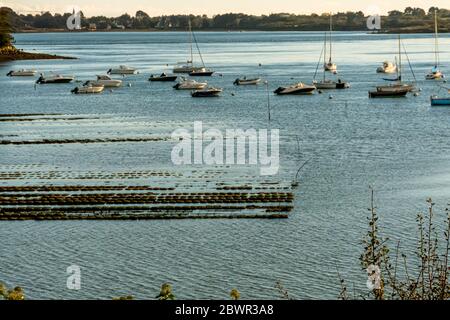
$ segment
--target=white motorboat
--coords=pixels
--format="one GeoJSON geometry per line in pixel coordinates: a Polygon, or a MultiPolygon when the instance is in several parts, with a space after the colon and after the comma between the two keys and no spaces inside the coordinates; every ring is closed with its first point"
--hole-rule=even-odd
{"type": "Polygon", "coordinates": [[[44,76],[42,73],[39,78],[36,82],[38,84],[53,84],[68,83],[72,82],[75,78],[74,76],[66,76],[57,74],[53,74],[49,76],[44,76]]]}
{"type": "Polygon", "coordinates": [[[315,89],[316,91],[316,87],[312,85],[308,85],[301,82],[287,87],[280,87],[273,92],[279,95],[286,95],[290,94],[295,95],[308,94],[312,94],[315,89]]]}
{"type": "Polygon", "coordinates": [[[436,8],[434,13],[435,39],[434,38],[435,45],[434,51],[435,57],[435,64],[433,68],[431,70],[426,76],[426,80],[438,80],[444,78],[444,74],[439,70],[439,56],[438,35],[438,28],[437,15],[437,11],[436,8]]]}
{"type": "Polygon", "coordinates": [[[85,81],[85,85],[92,85],[96,86],[97,85],[102,85],[105,87],[120,87],[122,84],[122,80],[110,79],[112,78],[107,75],[97,75],[97,80],[90,80],[86,82],[85,81]]]}
{"type": "Polygon", "coordinates": [[[74,89],[70,91],[75,94],[93,94],[100,93],[104,90],[105,86],[101,85],[82,85],[84,86],[74,88],[74,89]]]}
{"type": "Polygon", "coordinates": [[[397,67],[396,64],[393,63],[388,61],[384,61],[382,65],[383,66],[378,67],[376,70],[377,73],[387,73],[389,74],[394,73],[397,71],[397,67]]]}
{"type": "Polygon", "coordinates": [[[209,87],[210,88],[206,88],[198,90],[194,90],[191,94],[192,97],[218,97],[223,90],[224,89],[219,88],[209,87]]]}
{"type": "Polygon", "coordinates": [[[23,69],[15,71],[12,70],[6,75],[11,77],[14,76],[35,76],[37,72],[36,70],[30,70],[23,69]]]}
{"type": "Polygon", "coordinates": [[[238,78],[232,83],[235,85],[256,85],[260,83],[261,82],[261,78],[253,78],[247,79],[247,77],[243,77],[245,78],[238,78]]]}
{"type": "Polygon", "coordinates": [[[177,83],[174,87],[175,89],[180,90],[199,90],[203,89],[207,86],[207,82],[197,82],[196,80],[192,79],[186,79],[182,78],[180,82],[177,83]]]}
{"type": "Polygon", "coordinates": [[[132,67],[124,66],[126,65],[122,65],[117,68],[113,68],[108,70],[107,74],[112,74],[127,75],[137,74],[137,69],[132,67]]]}

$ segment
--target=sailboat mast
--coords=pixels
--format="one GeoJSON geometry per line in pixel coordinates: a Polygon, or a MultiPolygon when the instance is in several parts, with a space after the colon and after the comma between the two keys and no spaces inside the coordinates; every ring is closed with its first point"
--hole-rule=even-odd
{"type": "Polygon", "coordinates": [[[331,64],[332,58],[332,14],[330,11],[330,25],[329,38],[330,42],[329,47],[330,45],[330,54],[329,61],[331,64]]]}
{"type": "Polygon", "coordinates": [[[194,64],[193,63],[193,51],[192,34],[192,30],[190,18],[188,22],[189,28],[189,34],[190,50],[190,63],[194,64]]]}
{"type": "Polygon", "coordinates": [[[435,64],[436,68],[437,68],[439,64],[439,60],[438,37],[438,33],[437,16],[437,9],[434,10],[435,34],[435,64]]]}
{"type": "Polygon", "coordinates": [[[402,64],[401,47],[401,42],[400,33],[398,36],[398,42],[399,56],[399,60],[398,73],[398,77],[397,77],[400,82],[402,79],[402,64]]]}
{"type": "Polygon", "coordinates": [[[324,61],[323,74],[323,79],[325,82],[326,74],[326,68],[325,70],[326,62],[326,56],[327,40],[327,34],[325,31],[324,36],[324,53],[323,57],[324,61]]]}

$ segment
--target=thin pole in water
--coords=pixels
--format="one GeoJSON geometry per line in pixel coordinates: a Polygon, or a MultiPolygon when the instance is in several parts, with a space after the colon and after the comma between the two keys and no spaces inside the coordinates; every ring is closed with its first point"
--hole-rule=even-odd
{"type": "Polygon", "coordinates": [[[269,84],[267,80],[265,82],[267,94],[267,101],[268,115],[268,119],[269,123],[271,121],[271,117],[270,102],[270,101],[269,84]]]}

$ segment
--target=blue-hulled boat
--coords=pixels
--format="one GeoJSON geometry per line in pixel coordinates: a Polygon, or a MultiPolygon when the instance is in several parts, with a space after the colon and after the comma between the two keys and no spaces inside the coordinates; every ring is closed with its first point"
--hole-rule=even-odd
{"type": "Polygon", "coordinates": [[[430,96],[431,106],[450,106],[450,97],[445,97],[447,98],[435,96],[430,96]]]}

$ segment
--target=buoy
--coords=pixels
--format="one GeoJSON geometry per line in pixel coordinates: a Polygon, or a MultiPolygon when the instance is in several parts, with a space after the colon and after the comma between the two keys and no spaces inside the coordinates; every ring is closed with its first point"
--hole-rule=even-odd
{"type": "Polygon", "coordinates": [[[333,96],[331,95],[329,95],[329,99],[333,99],[333,96]]]}
{"type": "Polygon", "coordinates": [[[419,96],[419,94],[420,93],[416,92],[415,91],[414,96],[419,96]]]}
{"type": "Polygon", "coordinates": [[[318,93],[321,94],[322,94],[322,90],[318,90],[318,93]]]}
{"type": "Polygon", "coordinates": [[[128,87],[131,87],[132,86],[131,83],[128,83],[128,87]]]}

